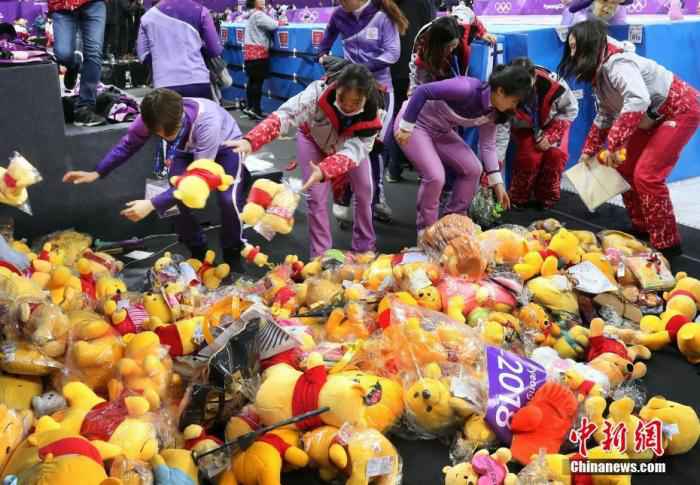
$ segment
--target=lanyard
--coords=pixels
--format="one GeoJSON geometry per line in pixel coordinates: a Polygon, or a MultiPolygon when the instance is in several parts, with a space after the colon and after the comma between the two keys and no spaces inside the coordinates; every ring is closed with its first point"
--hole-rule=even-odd
{"type": "Polygon", "coordinates": [[[179,146],[183,138],[186,131],[186,117],[183,112],[182,125],[176,137],[172,142],[168,142],[166,150],[166,154],[165,165],[168,170],[178,150],[178,146],[179,146]]]}
{"type": "Polygon", "coordinates": [[[458,77],[461,76],[461,71],[458,57],[455,53],[454,55],[453,53],[450,65],[454,77],[458,77]]]}

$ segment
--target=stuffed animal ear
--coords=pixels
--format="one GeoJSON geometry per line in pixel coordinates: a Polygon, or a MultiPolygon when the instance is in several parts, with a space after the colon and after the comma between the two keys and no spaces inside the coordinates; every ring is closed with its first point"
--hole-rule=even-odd
{"type": "Polygon", "coordinates": [[[604,325],[604,321],[600,318],[593,318],[595,319],[591,320],[590,327],[590,336],[592,337],[601,336],[603,333],[604,325]]]}
{"type": "Polygon", "coordinates": [[[179,200],[183,200],[183,193],[179,190],[175,190],[173,194],[175,198],[175,199],[179,200]]]}
{"type": "Polygon", "coordinates": [[[645,376],[647,372],[647,368],[645,364],[641,362],[637,362],[634,366],[633,371],[631,377],[631,379],[639,379],[645,376]]]}

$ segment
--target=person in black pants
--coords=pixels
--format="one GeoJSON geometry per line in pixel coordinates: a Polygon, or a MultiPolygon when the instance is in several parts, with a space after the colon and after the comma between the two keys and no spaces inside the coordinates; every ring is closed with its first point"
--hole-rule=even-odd
{"type": "Polygon", "coordinates": [[[249,14],[245,31],[244,50],[245,71],[248,76],[247,91],[247,109],[243,112],[253,119],[263,119],[261,104],[263,92],[263,84],[269,73],[269,50],[271,46],[271,34],[278,26],[277,22],[265,13],[265,0],[247,0],[246,6],[250,13],[249,14]]]}
{"type": "MultiPolygon", "coordinates": [[[[434,0],[396,0],[397,4],[410,23],[405,34],[401,36],[401,55],[397,63],[391,66],[391,72],[395,98],[394,111],[392,118],[392,127],[394,118],[407,98],[410,81],[410,71],[409,67],[413,50],[413,46],[416,36],[423,26],[432,21],[436,16],[436,8],[434,0]]],[[[393,130],[389,130],[384,141],[385,150],[385,157],[387,161],[387,172],[385,177],[387,182],[391,183],[400,181],[403,167],[410,164],[394,139],[393,130]]]]}

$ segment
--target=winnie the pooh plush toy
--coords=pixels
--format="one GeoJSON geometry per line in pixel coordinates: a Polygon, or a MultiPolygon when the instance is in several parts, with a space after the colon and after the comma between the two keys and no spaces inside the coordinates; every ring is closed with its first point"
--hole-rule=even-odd
{"type": "Polygon", "coordinates": [[[357,339],[364,339],[368,337],[370,332],[368,326],[364,323],[367,318],[367,313],[361,304],[355,302],[351,302],[347,304],[345,309],[337,308],[332,311],[325,325],[326,336],[329,341],[336,342],[344,342],[357,339]]]}
{"type": "Polygon", "coordinates": [[[529,247],[525,238],[516,232],[506,228],[490,229],[478,235],[482,251],[488,261],[492,261],[498,264],[508,264],[513,265],[519,262],[522,257],[529,251],[529,247]]]}
{"type": "Polygon", "coordinates": [[[97,392],[104,392],[118,362],[124,355],[124,347],[117,331],[99,315],[93,312],[85,310],[79,310],[69,315],[74,331],[74,341],[68,353],[68,378],[74,378],[83,382],[97,392]]]}
{"type": "Polygon", "coordinates": [[[203,261],[192,259],[187,261],[195,271],[199,279],[206,288],[211,290],[216,289],[220,286],[222,281],[230,274],[230,266],[224,263],[217,265],[214,264],[215,259],[215,255],[214,251],[208,250],[203,261]]]}
{"type": "Polygon", "coordinates": [[[117,364],[117,378],[111,380],[108,384],[110,399],[117,399],[126,390],[141,392],[148,401],[152,410],[160,409],[162,399],[167,396],[169,388],[177,380],[172,373],[172,361],[165,347],[161,346],[160,339],[156,333],[149,331],[125,336],[126,346],[124,357],[117,364]]]}
{"type": "Polygon", "coordinates": [[[26,437],[30,429],[33,425],[33,414],[30,410],[18,411],[9,408],[2,403],[0,406],[0,425],[3,432],[0,438],[0,471],[2,471],[9,459],[12,453],[26,437]]]}
{"type": "Polygon", "coordinates": [[[700,422],[696,412],[692,407],[668,400],[661,396],[656,396],[651,398],[639,413],[639,417],[646,422],[655,419],[661,420],[665,429],[663,444],[664,454],[673,455],[686,453],[694,447],[700,437],[700,422]]]}
{"type": "Polygon", "coordinates": [[[183,449],[166,449],[155,455],[151,460],[151,465],[153,470],[155,485],[199,485],[198,473],[199,473],[197,466],[192,458],[191,452],[183,449]]]}
{"type": "Polygon", "coordinates": [[[488,483],[490,485],[518,485],[518,479],[516,475],[508,471],[507,464],[512,458],[511,452],[506,448],[500,448],[491,455],[489,455],[488,450],[480,450],[473,456],[470,463],[460,463],[454,466],[445,467],[442,471],[445,476],[445,485],[479,485],[488,483]]]}
{"type": "Polygon", "coordinates": [[[37,169],[21,155],[15,151],[7,168],[0,167],[0,203],[18,207],[24,205],[28,200],[28,193],[26,188],[39,182],[43,179],[37,169]]]}
{"type": "Polygon", "coordinates": [[[534,334],[535,342],[539,345],[550,346],[554,346],[558,337],[560,336],[560,327],[552,321],[545,309],[541,306],[535,303],[529,303],[518,311],[517,316],[524,328],[534,334]]]}
{"type": "Polygon", "coordinates": [[[43,385],[42,381],[39,377],[23,376],[0,375],[0,404],[16,410],[28,410],[32,409],[32,399],[41,395],[43,391],[43,385]]]}
{"type": "Polygon", "coordinates": [[[158,335],[161,345],[166,346],[171,357],[177,357],[194,353],[204,342],[203,326],[204,324],[204,317],[199,316],[178,321],[172,324],[165,324],[161,322],[155,317],[150,318],[146,323],[146,329],[151,331],[158,335]]]}
{"type": "Polygon", "coordinates": [[[16,302],[15,308],[17,321],[19,322],[22,334],[45,355],[52,358],[59,358],[63,356],[66,349],[69,333],[71,329],[71,323],[60,307],[41,300],[27,299],[21,299],[16,302]]]}
{"type": "Polygon", "coordinates": [[[676,285],[672,291],[663,294],[664,298],[667,302],[666,307],[666,311],[677,311],[685,316],[690,320],[694,320],[697,314],[697,306],[700,301],[700,280],[690,277],[685,272],[679,272],[676,276],[676,285]]]}
{"type": "Polygon", "coordinates": [[[268,179],[258,179],[253,184],[251,188],[245,205],[241,214],[241,220],[245,225],[254,226],[262,219],[275,196],[283,189],[282,185],[268,179]]]}
{"type": "Polygon", "coordinates": [[[242,251],[241,250],[241,255],[247,262],[255,265],[258,267],[264,267],[268,266],[269,262],[269,258],[266,254],[261,251],[259,246],[253,246],[247,243],[246,243],[242,251]]]}
{"type": "Polygon", "coordinates": [[[211,191],[216,190],[223,192],[229,189],[234,182],[234,177],[227,175],[223,167],[219,164],[212,160],[204,159],[200,159],[193,162],[188,166],[186,172],[179,176],[171,177],[170,182],[175,189],[173,194],[176,199],[181,201],[186,206],[193,209],[200,209],[204,208],[211,191]]]}
{"type": "Polygon", "coordinates": [[[366,417],[368,426],[383,433],[389,432],[404,414],[405,406],[403,396],[403,388],[401,384],[395,380],[376,376],[368,373],[357,371],[345,371],[341,373],[353,379],[359,381],[362,386],[367,389],[377,388],[381,389],[381,400],[366,409],[366,417]]]}
{"type": "Polygon", "coordinates": [[[556,274],[552,276],[542,276],[534,278],[527,283],[527,288],[533,296],[533,301],[554,312],[564,312],[578,315],[579,309],[578,301],[569,282],[565,276],[556,274]]]}
{"type": "Polygon", "coordinates": [[[642,423],[640,419],[633,414],[635,404],[633,400],[627,396],[617,399],[610,404],[607,417],[603,416],[607,405],[605,398],[601,396],[591,396],[585,402],[585,406],[586,412],[592,423],[596,425],[597,429],[593,436],[596,441],[600,444],[605,438],[604,427],[606,419],[614,428],[623,423],[626,431],[626,448],[620,451],[624,452],[632,459],[640,459],[648,460],[654,457],[652,450],[644,450],[640,452],[635,452],[635,437],[638,433],[638,428],[642,423]]]}
{"type": "Polygon", "coordinates": [[[312,353],[308,359],[306,369],[303,373],[287,364],[277,364],[266,370],[264,379],[256,395],[255,401],[255,409],[263,424],[268,425],[323,407],[329,407],[330,411],[319,416],[298,423],[294,426],[301,431],[327,424],[339,427],[346,422],[366,426],[367,422],[366,413],[367,407],[377,403],[381,398],[381,391],[374,387],[367,389],[359,382],[345,375],[335,374],[328,374],[320,355],[312,353]]]}
{"type": "Polygon", "coordinates": [[[135,295],[127,295],[118,293],[104,303],[102,310],[105,315],[110,319],[114,327],[120,335],[125,335],[131,333],[137,333],[143,330],[149,315],[139,297],[135,295]]]}

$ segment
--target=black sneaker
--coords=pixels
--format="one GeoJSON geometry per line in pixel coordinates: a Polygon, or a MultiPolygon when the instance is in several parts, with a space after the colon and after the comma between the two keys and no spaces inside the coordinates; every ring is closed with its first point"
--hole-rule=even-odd
{"type": "Polygon", "coordinates": [[[66,72],[64,76],[64,86],[66,90],[72,91],[75,87],[77,80],[78,75],[82,69],[83,59],[83,55],[81,51],[76,51],[75,56],[78,61],[76,65],[72,67],[68,67],[66,72]]]}
{"type": "Polygon", "coordinates": [[[88,107],[81,107],[76,109],[74,117],[74,126],[89,127],[100,126],[106,124],[107,120],[103,117],[94,112],[93,110],[88,107]]]}

